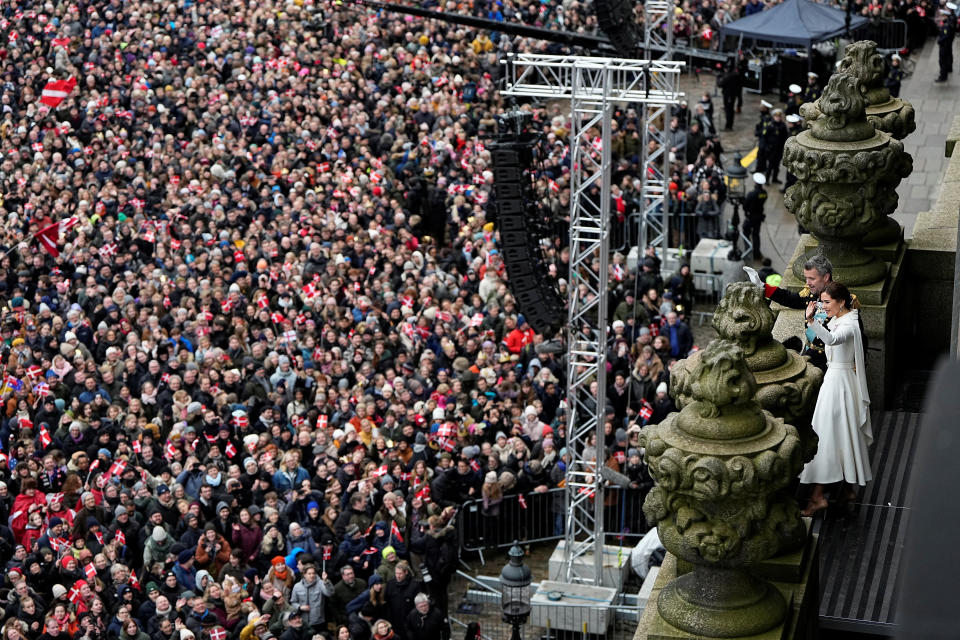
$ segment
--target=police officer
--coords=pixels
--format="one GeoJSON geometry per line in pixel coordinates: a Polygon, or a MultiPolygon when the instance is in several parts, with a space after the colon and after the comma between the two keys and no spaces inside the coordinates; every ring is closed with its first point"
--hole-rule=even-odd
{"type": "Polygon", "coordinates": [[[952,73],[953,59],[953,43],[956,32],[956,21],[952,12],[948,9],[942,9],[938,18],[938,33],[937,42],[939,49],[939,75],[935,82],[945,82],[949,73],[952,73]]]}
{"type": "Polygon", "coordinates": [[[802,88],[797,84],[790,84],[788,88],[788,97],[784,111],[786,116],[788,116],[795,114],[799,114],[800,104],[802,104],[802,88]]]}
{"type": "Polygon", "coordinates": [[[818,74],[814,72],[808,72],[808,83],[802,93],[802,99],[803,103],[812,102],[816,101],[822,93],[822,90],[818,82],[818,74]]]}
{"type": "Polygon", "coordinates": [[[898,97],[901,89],[901,85],[905,75],[900,65],[901,58],[897,53],[891,57],[890,66],[884,79],[884,86],[889,90],[891,97],[898,97]]]}
{"type": "MultiPolygon", "coordinates": [[[[786,116],[788,138],[798,134],[803,130],[802,117],[797,114],[790,114],[786,116]]],[[[797,177],[787,169],[784,185],[780,190],[781,193],[785,193],[787,189],[797,182],[797,177]]],[[[805,232],[800,231],[801,234],[805,232]]]]}
{"type": "Polygon", "coordinates": [[[776,184],[780,183],[778,176],[785,144],[789,134],[783,118],[783,111],[775,108],[772,113],[772,119],[765,129],[763,144],[767,147],[768,151],[765,175],[769,183],[776,184]]]}
{"type": "Polygon", "coordinates": [[[760,232],[762,223],[765,219],[764,206],[768,195],[764,187],[766,183],[766,177],[762,172],[753,173],[754,189],[744,198],[744,218],[743,229],[744,235],[751,235],[753,258],[759,260],[764,259],[760,250],[760,232]]]}
{"type": "Polygon", "coordinates": [[[759,121],[755,126],[755,135],[757,138],[758,150],[756,162],[756,168],[759,173],[766,173],[769,155],[769,148],[765,146],[767,141],[765,139],[769,126],[772,121],[770,110],[773,105],[765,100],[761,100],[760,113],[759,121]]]}

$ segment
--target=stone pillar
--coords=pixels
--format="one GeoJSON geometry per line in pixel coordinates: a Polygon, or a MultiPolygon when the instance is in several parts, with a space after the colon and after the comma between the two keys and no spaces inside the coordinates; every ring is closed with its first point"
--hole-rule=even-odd
{"type": "MultiPolygon", "coordinates": [[[[867,118],[867,90],[855,76],[840,72],[832,76],[822,96],[805,114],[809,121],[809,128],[788,140],[784,153],[784,164],[799,180],[785,192],[785,205],[812,234],[834,267],[833,278],[852,288],[886,282],[888,265],[864,249],[864,235],[876,228],[886,226],[886,219],[896,208],[898,199],[896,188],[912,169],[912,160],[900,141],[877,129],[867,118]]],[[[793,264],[794,275],[801,276],[803,259],[793,264]]],[[[883,295],[881,290],[874,303],[878,304],[883,295]]]]}
{"type": "Polygon", "coordinates": [[[660,538],[668,551],[693,565],[693,570],[664,585],[656,601],[657,616],[647,638],[731,638],[769,633],[771,637],[783,637],[789,603],[782,590],[749,571],[748,567],[781,553],[785,540],[803,538],[806,532],[796,504],[783,490],[796,477],[803,465],[801,441],[795,428],[764,412],[754,397],[757,386],[742,349],[730,341],[718,340],[709,345],[686,372],[685,388],[689,390],[689,401],[679,413],[673,413],[660,424],[646,427],[641,433],[650,472],[657,484],[647,497],[643,508],[648,521],[657,525],[660,538]]]}

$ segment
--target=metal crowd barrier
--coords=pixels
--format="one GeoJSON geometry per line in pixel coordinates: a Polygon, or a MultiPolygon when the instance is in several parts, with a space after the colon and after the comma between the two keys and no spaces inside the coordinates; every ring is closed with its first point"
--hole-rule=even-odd
{"type": "MultiPolygon", "coordinates": [[[[472,552],[481,552],[486,549],[509,547],[517,540],[524,544],[528,544],[563,539],[566,514],[566,499],[565,488],[555,488],[543,493],[533,493],[506,495],[500,504],[498,516],[484,514],[482,499],[471,500],[462,505],[457,519],[461,549],[472,552]]],[[[641,490],[608,486],[605,490],[605,508],[604,528],[607,544],[617,544],[642,537],[648,530],[642,510],[644,496],[641,490]]]]}

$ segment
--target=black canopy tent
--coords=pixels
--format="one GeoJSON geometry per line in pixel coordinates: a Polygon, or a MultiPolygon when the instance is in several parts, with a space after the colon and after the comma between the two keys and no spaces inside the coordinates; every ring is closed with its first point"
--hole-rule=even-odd
{"type": "MultiPolygon", "coordinates": [[[[792,45],[810,48],[813,44],[842,35],[847,29],[845,11],[808,0],[787,0],[780,4],[725,25],[722,31],[723,35],[771,42],[782,45],[792,45]]],[[[849,29],[853,30],[866,24],[867,18],[852,15],[849,29]]]]}

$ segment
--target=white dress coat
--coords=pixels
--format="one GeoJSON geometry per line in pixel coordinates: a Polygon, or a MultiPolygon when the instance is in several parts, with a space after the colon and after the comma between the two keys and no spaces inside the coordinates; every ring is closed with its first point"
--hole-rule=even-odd
{"type": "Polygon", "coordinates": [[[824,344],[828,367],[818,397],[812,421],[813,428],[819,437],[818,451],[813,460],[806,465],[800,477],[801,484],[828,484],[843,480],[851,484],[864,485],[872,479],[868,448],[873,439],[870,417],[870,402],[865,373],[863,342],[858,320],[858,310],[851,310],[845,314],[831,320],[829,329],[814,320],[811,327],[824,344]]]}

